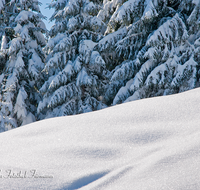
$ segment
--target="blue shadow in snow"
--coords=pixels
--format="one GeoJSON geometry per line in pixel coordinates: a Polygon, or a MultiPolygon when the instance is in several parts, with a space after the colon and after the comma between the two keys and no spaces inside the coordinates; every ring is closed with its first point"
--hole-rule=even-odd
{"type": "Polygon", "coordinates": [[[101,178],[107,174],[109,172],[100,172],[102,173],[97,173],[86,176],[83,177],[74,181],[69,185],[62,188],[59,190],[73,190],[78,189],[91,183],[101,178]]]}

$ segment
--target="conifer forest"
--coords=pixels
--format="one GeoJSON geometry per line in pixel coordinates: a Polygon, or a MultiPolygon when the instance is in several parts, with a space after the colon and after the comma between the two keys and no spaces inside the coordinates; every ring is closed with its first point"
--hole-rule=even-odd
{"type": "Polygon", "coordinates": [[[0,0],[0,121],[0,132],[48,118],[85,113],[127,102],[152,97],[169,95],[186,91],[200,86],[200,0],[51,0],[46,6],[54,11],[50,19],[54,24],[48,31],[43,21],[46,17],[40,10],[41,1],[35,0],[0,0]]]}

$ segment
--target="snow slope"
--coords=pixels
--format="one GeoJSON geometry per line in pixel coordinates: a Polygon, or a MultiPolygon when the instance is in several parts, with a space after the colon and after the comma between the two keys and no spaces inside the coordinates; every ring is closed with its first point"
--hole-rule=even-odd
{"type": "Polygon", "coordinates": [[[100,189],[105,190],[109,189],[116,190],[166,190],[170,189],[177,190],[200,190],[200,89],[195,89],[190,91],[175,95],[146,99],[127,103],[115,106],[102,110],[85,114],[51,119],[38,122],[28,125],[0,134],[0,142],[1,146],[0,155],[0,189],[14,189],[12,190],[23,189],[64,189],[68,190],[77,189],[85,190],[92,189],[96,190],[100,189]]]}

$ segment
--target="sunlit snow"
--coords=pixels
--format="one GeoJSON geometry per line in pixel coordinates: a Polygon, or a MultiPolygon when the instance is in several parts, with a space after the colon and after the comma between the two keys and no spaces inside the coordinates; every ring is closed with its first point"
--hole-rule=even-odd
{"type": "Polygon", "coordinates": [[[60,189],[71,190],[75,189],[88,190],[92,189],[113,190],[164,190],[173,189],[196,190],[200,189],[200,92],[200,88],[179,94],[135,101],[93,112],[85,114],[57,118],[45,120],[38,122],[5,132],[0,134],[1,151],[0,156],[1,160],[0,169],[0,183],[2,189],[49,189],[60,189]]]}

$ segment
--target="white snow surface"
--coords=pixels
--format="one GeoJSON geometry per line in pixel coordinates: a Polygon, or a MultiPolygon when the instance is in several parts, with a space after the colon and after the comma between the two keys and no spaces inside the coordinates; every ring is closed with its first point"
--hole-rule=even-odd
{"type": "Polygon", "coordinates": [[[60,189],[71,190],[75,189],[88,190],[109,190],[168,190],[173,189],[196,190],[200,189],[200,92],[200,88],[182,93],[181,94],[145,99],[126,103],[97,111],[79,115],[62,117],[45,120],[17,128],[0,134],[1,153],[0,176],[1,189],[27,189],[60,189]]]}

